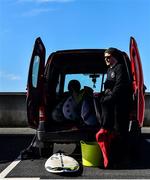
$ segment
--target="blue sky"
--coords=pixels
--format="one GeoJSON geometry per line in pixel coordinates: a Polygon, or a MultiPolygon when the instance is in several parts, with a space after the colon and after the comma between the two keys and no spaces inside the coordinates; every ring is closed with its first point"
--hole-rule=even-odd
{"type": "Polygon", "coordinates": [[[88,48],[101,48],[116,47],[128,53],[129,55],[129,44],[130,36],[133,36],[137,41],[141,57],[145,83],[147,87],[147,91],[150,91],[150,59],[149,55],[150,49],[150,0],[0,0],[0,92],[22,92],[26,91],[26,86],[29,64],[35,38],[39,36],[43,39],[46,49],[47,58],[52,51],[63,49],[88,48]]]}

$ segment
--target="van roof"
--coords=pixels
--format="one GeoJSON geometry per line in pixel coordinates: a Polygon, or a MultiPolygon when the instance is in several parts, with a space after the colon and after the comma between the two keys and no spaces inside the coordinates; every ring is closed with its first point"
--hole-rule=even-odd
{"type": "Polygon", "coordinates": [[[48,63],[53,63],[55,67],[56,67],[62,70],[66,73],[105,73],[107,69],[107,67],[104,60],[104,53],[105,49],[75,49],[71,50],[62,50],[52,53],[48,59],[48,63]]]}

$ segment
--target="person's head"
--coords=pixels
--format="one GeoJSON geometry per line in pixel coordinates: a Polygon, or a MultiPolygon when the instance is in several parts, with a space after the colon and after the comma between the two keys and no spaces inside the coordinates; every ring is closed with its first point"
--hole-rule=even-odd
{"type": "Polygon", "coordinates": [[[119,50],[115,48],[107,48],[109,49],[105,50],[104,55],[105,61],[107,66],[111,66],[117,63],[118,62],[117,55],[119,50]]]}
{"type": "Polygon", "coordinates": [[[79,93],[80,91],[81,86],[79,81],[77,80],[71,80],[68,85],[68,89],[72,94],[74,92],[79,93]]]}

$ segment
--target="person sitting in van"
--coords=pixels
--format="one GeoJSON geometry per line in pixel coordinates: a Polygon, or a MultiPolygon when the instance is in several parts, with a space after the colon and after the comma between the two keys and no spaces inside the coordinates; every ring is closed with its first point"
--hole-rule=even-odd
{"type": "Polygon", "coordinates": [[[82,122],[86,124],[87,125],[95,125],[97,121],[96,118],[94,110],[94,107],[92,107],[93,99],[92,100],[93,95],[93,91],[92,89],[88,87],[83,87],[85,88],[81,90],[81,86],[79,81],[75,80],[71,80],[68,85],[68,94],[67,98],[63,99],[56,107],[53,111],[52,113],[52,117],[54,121],[59,122],[65,122],[69,121],[70,122],[77,122],[82,124],[82,122]]]}

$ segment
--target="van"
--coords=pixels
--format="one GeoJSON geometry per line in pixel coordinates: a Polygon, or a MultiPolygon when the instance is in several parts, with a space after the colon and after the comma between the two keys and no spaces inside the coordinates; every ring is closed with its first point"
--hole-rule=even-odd
{"type": "MultiPolygon", "coordinates": [[[[104,91],[104,82],[106,78],[107,68],[104,58],[105,49],[84,49],[62,50],[51,53],[46,62],[46,49],[40,37],[38,37],[35,41],[29,68],[27,87],[27,115],[29,127],[30,127],[36,130],[36,134],[34,139],[30,146],[32,148],[34,141],[37,141],[39,150],[41,156],[44,156],[47,152],[51,152],[54,143],[78,143],[80,140],[89,141],[95,140],[95,133],[99,130],[100,126],[79,126],[72,121],[68,123],[64,122],[56,122],[52,117],[52,113],[55,107],[64,99],[68,84],[70,80],[75,79],[79,81],[83,89],[87,86],[93,90],[93,99],[97,119],[99,116],[99,110],[97,101],[100,93],[104,91]]],[[[126,52],[121,51],[122,61],[124,64],[128,73],[128,78],[132,85],[133,92],[132,107],[130,111],[130,119],[129,132],[139,134],[141,128],[143,124],[144,118],[145,101],[144,100],[144,82],[141,62],[137,44],[134,38],[131,36],[129,47],[129,57],[126,52]]]]}

